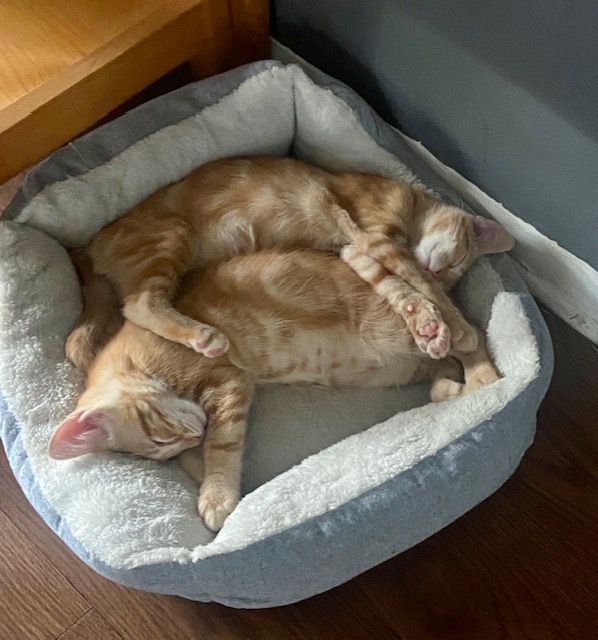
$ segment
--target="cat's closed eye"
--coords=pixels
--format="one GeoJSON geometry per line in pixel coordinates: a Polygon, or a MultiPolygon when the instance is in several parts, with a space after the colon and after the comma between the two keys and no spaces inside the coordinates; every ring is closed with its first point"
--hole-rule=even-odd
{"type": "Polygon", "coordinates": [[[166,438],[150,438],[151,441],[158,446],[172,444],[179,440],[179,436],[172,436],[174,437],[166,438]]]}
{"type": "Polygon", "coordinates": [[[467,253],[464,253],[461,258],[449,266],[448,269],[454,269],[462,265],[467,257],[467,253]]]}

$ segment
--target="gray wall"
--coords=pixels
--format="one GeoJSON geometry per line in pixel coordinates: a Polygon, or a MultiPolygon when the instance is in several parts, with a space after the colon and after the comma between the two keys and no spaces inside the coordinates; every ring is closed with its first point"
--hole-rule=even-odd
{"type": "Polygon", "coordinates": [[[598,269],[598,0],[417,0],[273,0],[273,36],[318,67],[350,84],[386,119],[426,145],[438,157],[484,189],[507,208],[598,269]]]}

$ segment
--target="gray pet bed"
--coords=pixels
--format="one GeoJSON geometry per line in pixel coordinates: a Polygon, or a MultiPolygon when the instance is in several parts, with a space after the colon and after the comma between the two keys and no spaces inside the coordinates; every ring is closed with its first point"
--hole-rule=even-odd
{"type": "Polygon", "coordinates": [[[506,256],[480,261],[461,284],[459,294],[468,315],[486,328],[489,345],[503,379],[466,397],[435,405],[427,404],[425,386],[368,390],[276,387],[260,391],[252,412],[242,501],[216,537],[205,529],[196,513],[196,488],[175,462],[159,463],[116,454],[88,456],[66,462],[49,459],[45,450],[51,431],[72,409],[84,380],[63,357],[64,341],[80,310],[80,288],[64,247],[81,246],[101,227],[158,188],[181,177],[209,159],[236,154],[292,154],[329,168],[359,168],[416,181],[451,200],[451,193],[393,129],[381,121],[361,99],[343,85],[322,75],[310,77],[298,67],[263,61],[183,88],[141,107],[61,149],[31,172],[0,225],[0,430],[13,471],[35,509],[75,553],[97,571],[127,586],[241,607],[264,607],[294,602],[333,587],[430,536],[495,491],[511,475],[534,435],[536,410],[548,384],[552,366],[551,343],[538,310],[506,256]]]}

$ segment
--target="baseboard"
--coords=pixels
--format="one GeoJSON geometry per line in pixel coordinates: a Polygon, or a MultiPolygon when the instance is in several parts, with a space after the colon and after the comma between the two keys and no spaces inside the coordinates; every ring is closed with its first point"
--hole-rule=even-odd
{"type": "MultiPolygon", "coordinates": [[[[543,235],[534,227],[512,213],[454,170],[440,161],[419,142],[398,131],[415,152],[457,191],[462,199],[473,209],[497,220],[513,235],[517,243],[511,254],[517,263],[530,290],[539,301],[591,341],[598,344],[598,272],[585,262],[560,246],[553,240],[543,235]]],[[[272,38],[272,57],[285,63],[296,63],[308,68],[312,65],[276,40],[272,38]]]]}

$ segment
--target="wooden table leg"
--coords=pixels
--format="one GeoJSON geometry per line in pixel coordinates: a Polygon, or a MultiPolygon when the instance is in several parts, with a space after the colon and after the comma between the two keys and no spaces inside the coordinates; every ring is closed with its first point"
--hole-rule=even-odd
{"type": "Polygon", "coordinates": [[[210,76],[252,61],[270,58],[269,21],[269,0],[224,0],[211,6],[211,19],[213,25],[209,32],[211,37],[203,44],[201,52],[189,60],[189,65],[194,76],[199,79],[210,76]],[[216,25],[228,25],[223,29],[216,25]]]}

